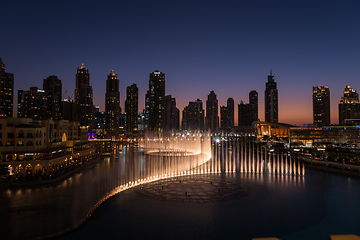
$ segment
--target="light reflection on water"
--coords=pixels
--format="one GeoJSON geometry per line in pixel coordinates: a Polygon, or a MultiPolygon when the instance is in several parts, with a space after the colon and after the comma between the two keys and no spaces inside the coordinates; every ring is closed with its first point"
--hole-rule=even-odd
{"type": "MultiPolygon", "coordinates": [[[[154,156],[146,156],[143,148],[126,147],[119,153],[117,158],[113,155],[105,159],[94,166],[87,167],[69,178],[58,183],[40,187],[26,187],[18,189],[0,189],[0,195],[1,231],[7,239],[15,239],[32,238],[52,234],[77,225],[90,212],[96,207],[109,195],[125,189],[146,180],[154,180],[148,176],[169,177],[168,173],[175,170],[181,175],[186,175],[185,169],[193,165],[195,161],[197,165],[200,161],[194,157],[186,158],[190,161],[181,160],[178,165],[172,165],[172,160],[168,157],[161,158],[154,156]],[[19,224],[23,228],[18,228],[19,224]]],[[[260,174],[256,173],[230,173],[222,176],[240,178],[247,182],[253,187],[270,191],[277,190],[279,194],[286,195],[289,191],[299,197],[299,193],[304,193],[307,189],[304,176],[260,174]]],[[[221,156],[216,163],[212,162],[207,165],[215,166],[219,169],[232,166],[221,161],[221,156]]],[[[202,165],[201,172],[209,171],[210,166],[202,165]]],[[[219,155],[224,153],[218,149],[219,155]]]]}

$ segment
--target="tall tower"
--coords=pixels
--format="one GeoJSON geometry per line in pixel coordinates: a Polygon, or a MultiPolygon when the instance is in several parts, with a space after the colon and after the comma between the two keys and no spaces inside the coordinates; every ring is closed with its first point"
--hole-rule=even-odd
{"type": "Polygon", "coordinates": [[[217,132],[219,128],[219,124],[218,107],[218,101],[215,93],[213,92],[215,91],[211,91],[206,102],[206,115],[205,119],[206,131],[217,132]]]}
{"type": "Polygon", "coordinates": [[[272,72],[270,69],[270,74],[268,77],[268,82],[266,83],[265,98],[265,122],[277,123],[278,121],[278,94],[277,85],[275,81],[274,80],[274,76],[272,76],[272,72]]]}
{"type": "Polygon", "coordinates": [[[20,118],[24,117],[24,110],[25,112],[24,105],[25,95],[26,91],[24,90],[19,89],[18,92],[18,96],[17,113],[17,117],[20,118]]]}
{"type": "Polygon", "coordinates": [[[251,119],[251,105],[249,104],[244,104],[244,103],[242,100],[239,105],[238,103],[238,126],[250,126],[252,122],[251,119]]]}
{"type": "Polygon", "coordinates": [[[125,103],[126,121],[126,131],[130,132],[134,132],[138,131],[138,88],[136,84],[127,87],[127,95],[125,103]]]}
{"type": "Polygon", "coordinates": [[[227,114],[227,125],[226,123],[228,130],[232,130],[234,127],[234,99],[232,98],[228,98],[227,103],[227,108],[226,106],[227,114]]]}
{"type": "Polygon", "coordinates": [[[251,122],[257,121],[258,119],[258,95],[257,91],[253,90],[249,93],[249,101],[251,112],[251,122]]]}
{"type": "Polygon", "coordinates": [[[14,78],[14,74],[5,72],[5,66],[0,57],[0,115],[4,115],[8,117],[13,117],[13,98],[14,78]]]}
{"type": "Polygon", "coordinates": [[[44,90],[47,97],[47,114],[46,114],[48,118],[52,118],[54,120],[58,120],[62,119],[62,105],[61,101],[62,95],[62,85],[61,80],[58,79],[57,76],[52,75],[47,78],[43,80],[43,90],[44,90]]]}
{"type": "Polygon", "coordinates": [[[108,73],[108,77],[106,81],[105,105],[105,125],[106,135],[111,137],[113,136],[117,136],[119,133],[119,127],[120,121],[119,123],[120,115],[120,100],[119,83],[118,74],[115,74],[114,70],[113,69],[109,75],[108,73]]]}
{"type": "Polygon", "coordinates": [[[222,131],[227,130],[228,130],[228,114],[227,107],[225,106],[220,106],[220,127],[222,131]]]}
{"type": "Polygon", "coordinates": [[[316,87],[313,87],[313,123],[320,127],[327,125],[330,125],[330,92],[328,87],[326,86],[320,86],[320,88],[316,87]]]}
{"type": "Polygon", "coordinates": [[[150,73],[148,98],[149,96],[149,108],[148,127],[150,131],[161,132],[164,130],[165,116],[164,108],[165,106],[165,74],[156,70],[154,72],[150,73]]]}
{"type": "Polygon", "coordinates": [[[80,68],[77,68],[76,80],[75,93],[75,117],[76,121],[80,122],[80,126],[89,126],[89,132],[92,128],[93,114],[93,92],[92,87],[89,83],[89,74],[88,69],[86,69],[84,64],[82,63],[80,68]]]}
{"type": "Polygon", "coordinates": [[[344,125],[346,119],[360,119],[360,108],[359,97],[358,93],[354,89],[347,85],[344,91],[344,95],[341,99],[339,105],[339,123],[340,125],[344,125]]]}
{"type": "Polygon", "coordinates": [[[182,130],[195,131],[204,131],[204,111],[203,107],[202,102],[199,98],[195,101],[190,101],[188,105],[184,107],[182,121],[182,130]]]}
{"type": "Polygon", "coordinates": [[[165,131],[168,131],[179,130],[179,110],[176,106],[176,99],[171,96],[172,95],[169,95],[165,96],[165,131]]]}
{"type": "Polygon", "coordinates": [[[19,89],[18,94],[20,94],[20,98],[18,95],[18,100],[21,103],[18,102],[18,117],[30,118],[35,119],[41,120],[44,119],[48,119],[47,104],[48,106],[47,96],[46,92],[42,89],[38,89],[38,87],[30,87],[30,89],[25,92],[25,91],[20,90],[19,89]]]}

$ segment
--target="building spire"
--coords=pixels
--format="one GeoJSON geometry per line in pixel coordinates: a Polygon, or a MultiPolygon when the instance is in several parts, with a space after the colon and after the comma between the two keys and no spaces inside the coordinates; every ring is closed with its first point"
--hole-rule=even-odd
{"type": "Polygon", "coordinates": [[[270,76],[272,76],[272,69],[270,69],[270,76]]]}

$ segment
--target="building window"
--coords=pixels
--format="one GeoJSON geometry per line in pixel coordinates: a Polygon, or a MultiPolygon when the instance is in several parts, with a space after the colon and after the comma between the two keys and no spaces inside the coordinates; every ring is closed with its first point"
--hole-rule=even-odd
{"type": "Polygon", "coordinates": [[[32,138],[33,137],[32,133],[27,133],[27,138],[32,138]]]}
{"type": "Polygon", "coordinates": [[[14,134],[12,133],[8,133],[8,138],[14,138],[14,134]]]}
{"type": "Polygon", "coordinates": [[[18,134],[18,138],[24,138],[24,132],[22,131],[21,130],[18,134]]]}
{"type": "Polygon", "coordinates": [[[27,146],[33,146],[33,145],[32,141],[28,141],[26,145],[27,146]]]}

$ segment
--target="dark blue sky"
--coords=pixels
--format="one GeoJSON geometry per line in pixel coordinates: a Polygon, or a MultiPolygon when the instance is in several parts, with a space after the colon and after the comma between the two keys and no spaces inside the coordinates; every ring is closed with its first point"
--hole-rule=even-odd
{"type": "Polygon", "coordinates": [[[338,123],[337,106],[345,86],[349,85],[360,92],[359,70],[360,64],[360,1],[302,1],[111,1],[82,2],[62,1],[55,3],[48,1],[6,1],[1,3],[0,20],[2,27],[0,42],[0,56],[6,65],[6,70],[15,74],[15,89],[28,89],[32,86],[42,87],[42,81],[50,75],[56,75],[62,80],[64,97],[71,96],[74,90],[76,69],[84,62],[90,73],[90,81],[94,91],[94,103],[104,110],[104,100],[107,75],[113,68],[120,78],[121,106],[124,107],[126,87],[136,82],[139,88],[139,111],[144,107],[144,96],[148,86],[149,73],[157,69],[166,73],[166,93],[175,96],[180,111],[190,101],[200,98],[205,103],[208,94],[212,89],[218,95],[219,105],[225,105],[228,97],[233,97],[236,105],[242,100],[248,103],[248,93],[252,90],[257,90],[259,94],[259,118],[264,121],[264,88],[271,68],[279,89],[279,121],[296,124],[312,123],[312,86],[328,85],[331,93],[331,113],[332,123],[338,123]]]}

